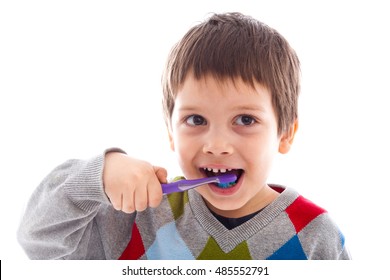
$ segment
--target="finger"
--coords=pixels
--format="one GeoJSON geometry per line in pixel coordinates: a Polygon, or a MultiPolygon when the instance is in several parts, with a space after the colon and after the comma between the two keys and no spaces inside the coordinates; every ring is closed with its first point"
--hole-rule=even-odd
{"type": "Polygon", "coordinates": [[[122,194],[117,195],[113,195],[113,193],[111,196],[107,194],[107,196],[108,196],[111,203],[114,209],[119,211],[122,210],[122,206],[123,198],[122,194]]]}
{"type": "Polygon", "coordinates": [[[146,184],[141,186],[144,186],[142,187],[137,188],[134,194],[134,206],[136,211],[143,211],[147,208],[148,204],[148,193],[146,184]]]}
{"type": "Polygon", "coordinates": [[[148,206],[151,207],[155,208],[155,207],[159,206],[162,200],[162,194],[163,196],[161,184],[158,178],[156,177],[152,177],[148,184],[148,190],[147,188],[148,194],[148,206]]]}
{"type": "Polygon", "coordinates": [[[154,171],[160,183],[166,183],[167,181],[167,170],[165,168],[157,166],[153,166],[154,171]]]}
{"type": "Polygon", "coordinates": [[[131,189],[126,189],[128,190],[123,193],[122,206],[121,210],[124,212],[129,214],[135,212],[136,210],[135,203],[134,191],[131,189]]]}

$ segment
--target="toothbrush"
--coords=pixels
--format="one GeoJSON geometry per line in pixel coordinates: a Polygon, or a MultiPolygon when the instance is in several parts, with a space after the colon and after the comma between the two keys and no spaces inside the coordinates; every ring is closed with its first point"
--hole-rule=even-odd
{"type": "Polygon", "coordinates": [[[225,175],[221,175],[212,177],[208,177],[200,179],[186,180],[182,180],[166,184],[162,184],[163,195],[164,194],[169,194],[175,192],[182,192],[202,185],[210,183],[217,183],[219,187],[224,188],[226,188],[231,185],[234,184],[238,177],[234,174],[223,174],[225,175]]]}

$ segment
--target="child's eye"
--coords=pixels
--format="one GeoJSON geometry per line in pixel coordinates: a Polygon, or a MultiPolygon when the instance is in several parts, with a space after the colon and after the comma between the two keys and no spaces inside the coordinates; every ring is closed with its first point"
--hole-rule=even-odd
{"type": "Polygon", "coordinates": [[[188,117],[185,120],[186,123],[191,126],[196,126],[205,125],[207,124],[206,119],[199,115],[192,115],[188,117]]]}
{"type": "Polygon", "coordinates": [[[256,121],[252,116],[246,115],[240,115],[235,119],[235,123],[236,125],[245,126],[249,126],[257,122],[256,121]]]}

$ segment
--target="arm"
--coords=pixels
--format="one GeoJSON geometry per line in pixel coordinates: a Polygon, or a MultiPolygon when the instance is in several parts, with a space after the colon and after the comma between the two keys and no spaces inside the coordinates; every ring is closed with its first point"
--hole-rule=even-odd
{"type": "Polygon", "coordinates": [[[105,193],[102,180],[105,157],[105,153],[89,160],[70,160],[57,167],[45,178],[32,195],[18,231],[18,239],[28,256],[33,259],[99,259],[106,258],[110,259],[119,257],[131,237],[131,228],[135,214],[128,214],[114,209],[105,193]]]}

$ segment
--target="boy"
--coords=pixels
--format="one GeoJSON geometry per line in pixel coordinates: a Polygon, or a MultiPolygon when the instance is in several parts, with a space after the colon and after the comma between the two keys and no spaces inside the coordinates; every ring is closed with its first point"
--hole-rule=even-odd
{"type": "Polygon", "coordinates": [[[278,32],[250,17],[237,13],[212,15],[208,20],[192,28],[175,46],[170,54],[163,78],[163,106],[172,150],[176,153],[184,176],[189,179],[194,179],[234,172],[238,179],[228,188],[211,183],[185,192],[162,195],[161,183],[166,183],[167,173],[165,169],[128,156],[120,149],[111,149],[88,161],[71,160],[61,165],[45,178],[32,197],[18,233],[18,238],[30,258],[41,259],[349,259],[342,234],[325,211],[291,189],[276,185],[267,185],[267,179],[275,153],[288,153],[298,126],[297,103],[299,88],[299,60],[289,44],[278,32]]]}

